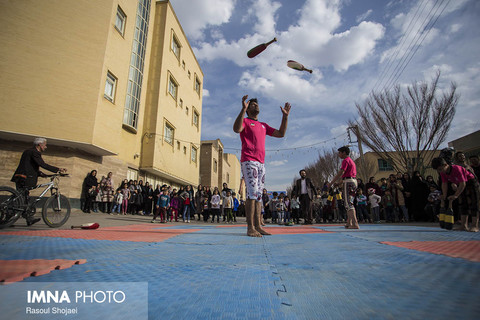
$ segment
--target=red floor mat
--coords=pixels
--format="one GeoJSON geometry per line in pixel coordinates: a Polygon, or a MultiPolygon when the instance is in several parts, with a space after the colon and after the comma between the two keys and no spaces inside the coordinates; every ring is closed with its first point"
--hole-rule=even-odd
{"type": "Polygon", "coordinates": [[[87,262],[85,259],[73,260],[58,259],[54,260],[35,259],[31,260],[0,260],[0,284],[6,284],[19,281],[31,276],[40,276],[49,273],[53,270],[57,270],[69,268],[76,264],[83,264],[87,262]]]}
{"type": "Polygon", "coordinates": [[[201,230],[199,229],[174,229],[168,228],[164,229],[161,227],[168,227],[168,225],[148,225],[134,225],[114,227],[107,227],[94,230],[84,230],[80,229],[68,230],[43,230],[0,232],[0,234],[9,235],[35,236],[46,237],[57,237],[75,239],[104,240],[111,240],[141,242],[159,242],[184,233],[191,233],[201,230]]]}
{"type": "Polygon", "coordinates": [[[421,251],[450,256],[450,257],[461,258],[472,261],[476,262],[480,262],[480,241],[411,241],[407,242],[381,242],[381,243],[389,245],[421,251]]]}

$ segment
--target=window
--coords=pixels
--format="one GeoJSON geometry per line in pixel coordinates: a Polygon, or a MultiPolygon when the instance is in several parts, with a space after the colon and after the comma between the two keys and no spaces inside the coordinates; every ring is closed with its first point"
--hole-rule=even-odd
{"type": "Polygon", "coordinates": [[[180,107],[183,108],[183,100],[181,99],[180,98],[179,103],[180,107]]]}
{"type": "Polygon", "coordinates": [[[198,129],[199,125],[199,115],[194,109],[193,114],[193,125],[197,127],[198,129]]]}
{"type": "Polygon", "coordinates": [[[132,169],[133,168],[128,168],[127,170],[127,174],[126,178],[129,180],[137,180],[138,178],[138,170],[132,169]]]}
{"type": "Polygon", "coordinates": [[[200,90],[201,84],[198,78],[196,76],[195,79],[194,90],[198,93],[196,94],[200,95],[200,90]]]}
{"type": "Polygon", "coordinates": [[[213,169],[216,174],[217,171],[217,167],[218,163],[217,165],[217,160],[214,159],[214,162],[213,169]]]}
{"type": "Polygon", "coordinates": [[[174,77],[170,77],[169,80],[169,89],[168,87],[169,92],[174,99],[176,100],[177,98],[178,85],[173,78],[174,77]]]}
{"type": "Polygon", "coordinates": [[[391,164],[383,159],[378,159],[379,172],[380,171],[393,171],[393,166],[392,168],[391,164]]]}
{"type": "Polygon", "coordinates": [[[191,77],[191,73],[192,72],[188,71],[188,76],[189,80],[191,77]]]}
{"type": "Polygon", "coordinates": [[[107,71],[107,76],[105,84],[104,96],[105,98],[113,103],[114,101],[116,86],[117,80],[115,76],[112,73],[108,72],[107,71]]]}
{"type": "Polygon", "coordinates": [[[180,56],[180,46],[179,42],[176,38],[172,30],[172,39],[171,48],[176,57],[179,58],[180,56]]]}
{"type": "Polygon", "coordinates": [[[174,129],[170,124],[166,123],[165,123],[164,136],[164,141],[173,146],[174,136],[174,129]]]}
{"type": "Polygon", "coordinates": [[[115,23],[115,27],[119,33],[123,36],[124,35],[126,20],[126,16],[122,9],[121,9],[119,5],[117,8],[117,11],[115,23]]]}
{"type": "Polygon", "coordinates": [[[187,149],[185,145],[183,149],[185,156],[187,153],[187,149]]]}
{"type": "Polygon", "coordinates": [[[230,183],[229,178],[229,173],[227,173],[226,176],[226,182],[229,183],[230,183]]]}
{"type": "Polygon", "coordinates": [[[189,109],[190,108],[186,107],[186,115],[190,114],[189,113],[189,109]]]}
{"type": "Polygon", "coordinates": [[[181,145],[179,140],[178,142],[177,140],[177,149],[180,150],[180,145],[181,145]]]}
{"type": "Polygon", "coordinates": [[[138,116],[140,105],[140,101],[143,78],[143,74],[149,22],[151,1],[139,0],[137,8],[136,21],[131,56],[128,80],[123,123],[127,128],[136,132],[138,124],[138,116]]]}
{"type": "Polygon", "coordinates": [[[185,65],[186,67],[185,63],[185,62],[186,61],[182,60],[182,67],[185,71],[185,65]]]}
{"type": "Polygon", "coordinates": [[[191,148],[191,161],[195,163],[197,162],[197,150],[193,145],[191,148]]]}

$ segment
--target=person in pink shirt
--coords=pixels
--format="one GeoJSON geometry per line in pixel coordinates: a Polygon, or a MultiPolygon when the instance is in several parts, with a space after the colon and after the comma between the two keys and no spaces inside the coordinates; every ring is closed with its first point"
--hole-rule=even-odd
{"type": "Polygon", "coordinates": [[[265,140],[267,135],[279,138],[284,137],[287,127],[288,117],[291,107],[287,101],[284,107],[280,107],[283,116],[280,127],[278,130],[271,127],[266,123],[258,121],[258,116],[260,111],[257,99],[251,99],[247,101],[248,95],[242,96],[242,108],[233,125],[233,131],[240,134],[240,138],[242,143],[241,160],[241,168],[246,188],[246,199],[245,207],[247,222],[247,236],[258,237],[270,234],[261,227],[262,197],[265,179],[265,168],[264,164],[265,152],[265,140]]]}
{"type": "Polygon", "coordinates": [[[330,184],[327,184],[328,187],[335,184],[338,179],[342,178],[343,182],[343,195],[345,200],[345,206],[347,210],[347,223],[345,227],[348,229],[359,229],[359,225],[357,220],[356,215],[354,204],[354,200],[356,195],[357,184],[356,175],[356,166],[353,160],[349,156],[350,150],[346,145],[338,149],[338,156],[342,159],[341,169],[337,174],[332,180],[330,184]]]}
{"type": "Polygon", "coordinates": [[[474,174],[463,167],[458,165],[451,165],[446,162],[445,159],[439,157],[433,159],[431,165],[440,175],[442,183],[442,200],[441,204],[442,208],[446,199],[450,201],[458,200],[458,204],[461,217],[461,230],[465,231],[478,232],[479,230],[479,216],[480,186],[478,181],[474,174]],[[454,194],[447,197],[448,187],[448,182],[452,183],[452,189],[454,189],[454,194]],[[469,214],[472,218],[472,227],[468,228],[468,222],[469,214]]]}

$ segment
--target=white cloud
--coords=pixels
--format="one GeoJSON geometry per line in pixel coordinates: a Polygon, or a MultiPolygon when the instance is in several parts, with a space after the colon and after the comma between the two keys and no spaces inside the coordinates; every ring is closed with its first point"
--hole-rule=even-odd
{"type": "Polygon", "coordinates": [[[236,0],[204,0],[200,1],[182,0],[172,0],[171,2],[176,14],[181,22],[182,26],[189,38],[195,40],[203,38],[203,33],[204,29],[210,26],[217,26],[229,22],[235,6],[236,0]]]}
{"type": "Polygon", "coordinates": [[[381,24],[373,22],[363,22],[341,33],[335,33],[341,22],[339,0],[307,0],[299,11],[299,20],[282,32],[275,32],[275,13],[281,5],[270,0],[261,0],[253,4],[249,17],[255,12],[256,20],[265,22],[255,24],[256,33],[244,35],[241,39],[230,41],[222,38],[212,43],[199,43],[196,49],[196,55],[199,60],[213,61],[217,59],[224,59],[229,60],[241,67],[246,67],[237,84],[248,91],[259,92],[273,98],[278,101],[296,101],[301,104],[301,108],[318,106],[319,101],[325,101],[327,88],[323,84],[323,74],[319,68],[333,66],[335,70],[342,72],[348,70],[351,66],[361,63],[372,54],[377,43],[384,36],[384,28],[381,24]],[[249,59],[245,54],[249,49],[261,43],[271,40],[272,34],[278,34],[278,42],[271,45],[263,52],[253,59],[249,59]],[[314,70],[313,74],[298,71],[287,68],[285,63],[289,60],[295,60],[314,70]]]}
{"type": "Polygon", "coordinates": [[[455,33],[459,31],[462,27],[464,25],[460,24],[452,24],[450,27],[450,33],[455,33]]]}
{"type": "Polygon", "coordinates": [[[364,13],[361,15],[360,15],[356,18],[356,22],[359,23],[362,21],[366,20],[372,13],[373,11],[374,10],[370,9],[364,13]]]}
{"type": "Polygon", "coordinates": [[[287,164],[288,162],[288,160],[278,160],[276,161],[272,161],[268,163],[270,166],[275,167],[281,166],[287,164]]]}
{"type": "Polygon", "coordinates": [[[204,99],[205,97],[209,97],[210,95],[209,89],[208,91],[207,89],[203,88],[202,92],[203,90],[203,95],[204,99]]]}
{"type": "Polygon", "coordinates": [[[255,23],[254,30],[259,34],[265,36],[271,36],[275,34],[275,29],[276,21],[275,13],[281,6],[281,4],[277,2],[268,0],[255,0],[253,4],[248,11],[248,17],[255,14],[257,22],[255,23]]]}

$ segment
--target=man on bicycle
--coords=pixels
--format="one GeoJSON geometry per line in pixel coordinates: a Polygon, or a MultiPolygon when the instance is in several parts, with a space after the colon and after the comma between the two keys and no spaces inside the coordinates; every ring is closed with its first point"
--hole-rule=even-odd
{"type": "MultiPolygon", "coordinates": [[[[41,154],[43,152],[47,149],[47,140],[44,138],[34,138],[34,147],[24,151],[21,157],[20,162],[11,180],[11,181],[16,183],[16,188],[18,191],[25,192],[26,196],[28,196],[28,189],[36,186],[38,178],[38,176],[44,176],[46,175],[39,170],[41,167],[52,172],[56,172],[64,173],[68,170],[46,164],[43,160],[41,154]]],[[[38,218],[35,219],[28,214],[26,218],[28,227],[41,220],[38,218]]]]}

